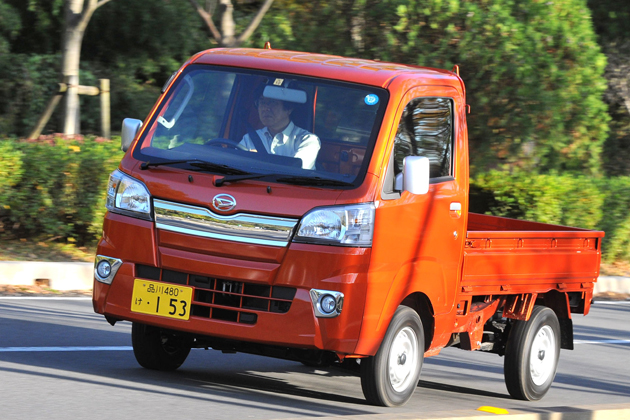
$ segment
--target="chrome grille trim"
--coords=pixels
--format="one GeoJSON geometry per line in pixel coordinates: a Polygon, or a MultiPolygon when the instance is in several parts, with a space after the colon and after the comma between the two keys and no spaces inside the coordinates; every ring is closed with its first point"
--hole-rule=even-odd
{"type": "Polygon", "coordinates": [[[222,216],[212,213],[209,209],[155,199],[153,201],[157,228],[192,235],[217,239],[247,243],[282,247],[287,245],[298,220],[287,218],[273,217],[241,213],[229,216],[222,216]]]}

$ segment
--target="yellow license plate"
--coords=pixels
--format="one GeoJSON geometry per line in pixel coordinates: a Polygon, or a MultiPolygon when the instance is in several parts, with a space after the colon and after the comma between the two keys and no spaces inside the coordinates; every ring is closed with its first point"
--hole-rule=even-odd
{"type": "Polygon", "coordinates": [[[193,289],[190,287],[155,282],[139,279],[135,279],[132,296],[131,311],[146,314],[155,315],[185,320],[189,320],[193,289]]]}

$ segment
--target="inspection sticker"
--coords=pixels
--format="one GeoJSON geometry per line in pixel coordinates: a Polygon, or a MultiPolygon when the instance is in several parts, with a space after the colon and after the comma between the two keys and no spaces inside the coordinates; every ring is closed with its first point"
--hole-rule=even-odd
{"type": "Polygon", "coordinates": [[[367,105],[376,105],[379,101],[379,99],[377,95],[373,94],[369,94],[365,96],[364,101],[367,105]]]}

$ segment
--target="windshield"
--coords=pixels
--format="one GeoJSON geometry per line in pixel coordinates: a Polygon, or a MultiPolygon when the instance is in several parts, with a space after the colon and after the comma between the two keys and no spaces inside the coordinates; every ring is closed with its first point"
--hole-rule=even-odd
{"type": "Polygon", "coordinates": [[[387,91],[380,88],[286,74],[200,65],[188,67],[176,80],[149,123],[133,156],[144,162],[142,169],[163,165],[177,166],[187,170],[204,171],[225,175],[224,182],[236,182],[248,179],[263,179],[267,182],[276,182],[318,186],[324,188],[351,188],[359,185],[363,180],[388,99],[387,91]]]}

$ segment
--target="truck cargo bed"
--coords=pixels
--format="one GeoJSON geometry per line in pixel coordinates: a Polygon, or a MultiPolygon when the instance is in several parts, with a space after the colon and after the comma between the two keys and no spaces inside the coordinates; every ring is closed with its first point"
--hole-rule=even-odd
{"type": "Polygon", "coordinates": [[[597,280],[601,256],[601,242],[604,232],[470,213],[468,221],[468,229],[465,245],[461,292],[474,295],[489,294],[542,293],[554,289],[561,291],[592,291],[593,283],[597,280]]]}

